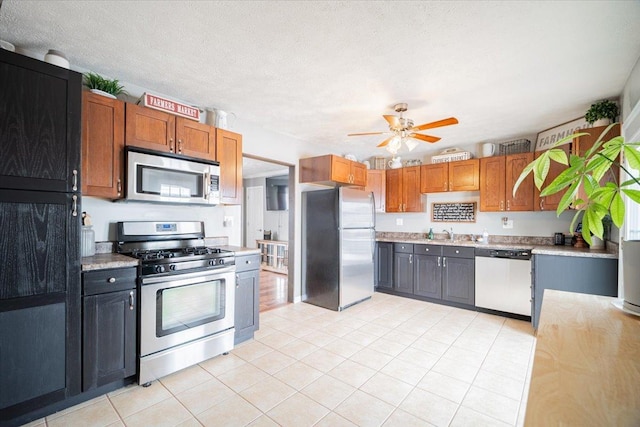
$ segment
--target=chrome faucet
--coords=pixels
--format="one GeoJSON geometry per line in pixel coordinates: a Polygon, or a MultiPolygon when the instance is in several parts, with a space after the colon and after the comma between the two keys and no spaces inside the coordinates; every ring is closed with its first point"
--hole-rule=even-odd
{"type": "Polygon", "coordinates": [[[453,242],[454,240],[454,234],[452,226],[449,231],[445,229],[443,229],[443,232],[447,233],[449,236],[450,241],[453,242]]]}

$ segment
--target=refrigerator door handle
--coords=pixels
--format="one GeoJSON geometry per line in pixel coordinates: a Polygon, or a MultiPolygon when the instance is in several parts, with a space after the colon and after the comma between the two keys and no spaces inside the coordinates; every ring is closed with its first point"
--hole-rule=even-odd
{"type": "Polygon", "coordinates": [[[376,245],[375,236],[375,229],[372,228],[371,231],[371,247],[372,259],[375,264],[375,249],[376,245]]]}
{"type": "Polygon", "coordinates": [[[374,231],[375,229],[376,224],[375,205],[375,195],[372,191],[371,196],[371,202],[372,220],[373,224],[372,224],[374,231]]]}

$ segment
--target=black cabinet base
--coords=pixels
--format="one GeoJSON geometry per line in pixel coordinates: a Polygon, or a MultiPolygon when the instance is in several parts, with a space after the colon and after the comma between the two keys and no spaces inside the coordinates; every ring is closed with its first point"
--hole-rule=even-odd
{"type": "Polygon", "coordinates": [[[85,392],[55,403],[48,406],[42,407],[37,410],[11,418],[11,414],[7,409],[3,410],[0,416],[0,425],[9,427],[16,426],[20,426],[55,413],[116,390],[131,384],[137,379],[133,376],[128,378],[114,382],[92,390],[85,392]]]}

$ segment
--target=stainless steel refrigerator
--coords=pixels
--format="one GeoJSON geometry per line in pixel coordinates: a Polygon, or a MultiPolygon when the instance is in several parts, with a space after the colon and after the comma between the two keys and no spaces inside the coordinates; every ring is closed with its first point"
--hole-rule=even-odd
{"type": "Polygon", "coordinates": [[[348,188],[333,189],[304,192],[302,203],[302,280],[303,300],[308,303],[339,311],[371,297],[374,291],[375,206],[372,193],[348,188]]]}

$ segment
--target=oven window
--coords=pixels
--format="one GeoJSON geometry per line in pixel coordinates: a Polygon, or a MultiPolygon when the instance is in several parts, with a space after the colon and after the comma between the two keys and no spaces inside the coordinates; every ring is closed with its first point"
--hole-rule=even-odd
{"type": "Polygon", "coordinates": [[[159,290],[156,295],[157,302],[156,307],[156,335],[160,337],[208,323],[224,318],[225,314],[225,284],[223,280],[216,280],[203,283],[159,290]]]}
{"type": "Polygon", "coordinates": [[[137,185],[136,192],[142,194],[150,194],[159,195],[164,197],[183,198],[200,198],[204,197],[203,182],[203,174],[197,173],[171,170],[145,165],[137,165],[137,185]]]}

